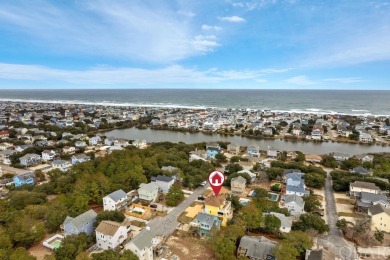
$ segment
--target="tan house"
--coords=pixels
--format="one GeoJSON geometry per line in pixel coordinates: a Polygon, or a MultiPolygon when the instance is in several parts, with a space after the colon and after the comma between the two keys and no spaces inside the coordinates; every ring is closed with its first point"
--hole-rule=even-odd
{"type": "Polygon", "coordinates": [[[318,155],[308,154],[306,155],[305,156],[306,163],[307,162],[320,163],[322,161],[322,157],[318,155]]]}
{"type": "Polygon", "coordinates": [[[371,216],[371,230],[375,231],[377,229],[385,232],[388,233],[390,232],[390,209],[384,208],[381,204],[377,204],[369,207],[368,211],[368,215],[371,216]]]}
{"type": "Polygon", "coordinates": [[[244,177],[240,176],[236,177],[231,179],[231,189],[232,193],[237,194],[241,194],[245,192],[246,184],[246,179],[244,177]]]}
{"type": "Polygon", "coordinates": [[[234,155],[238,155],[240,152],[240,146],[238,145],[233,144],[229,144],[228,146],[227,144],[227,152],[234,155]]]}

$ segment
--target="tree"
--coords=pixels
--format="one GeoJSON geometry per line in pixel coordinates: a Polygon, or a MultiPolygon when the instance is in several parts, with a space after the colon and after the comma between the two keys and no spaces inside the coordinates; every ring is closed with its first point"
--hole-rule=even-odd
{"type": "Polygon", "coordinates": [[[227,160],[226,156],[222,153],[218,153],[217,155],[216,153],[215,159],[219,162],[226,162],[227,160]]]}
{"type": "Polygon", "coordinates": [[[305,173],[305,175],[303,177],[305,181],[305,183],[308,187],[317,188],[323,188],[325,185],[326,175],[321,173],[309,172],[310,173],[305,173]]]}
{"type": "Polygon", "coordinates": [[[243,167],[238,164],[234,163],[232,163],[228,164],[225,168],[225,171],[227,175],[230,175],[238,172],[239,171],[243,170],[243,167]]]}
{"type": "Polygon", "coordinates": [[[167,206],[177,206],[184,198],[184,193],[181,189],[177,184],[173,184],[169,190],[166,196],[166,202],[167,206]]]}
{"type": "Polygon", "coordinates": [[[330,155],[326,155],[322,157],[322,162],[320,163],[326,167],[331,168],[335,168],[339,165],[338,164],[334,157],[330,155]]]}
{"type": "Polygon", "coordinates": [[[105,251],[98,253],[92,254],[92,259],[95,260],[137,260],[139,259],[133,252],[129,250],[125,250],[122,255],[120,253],[113,250],[105,250],[105,251]]]}
{"type": "Polygon", "coordinates": [[[293,230],[298,230],[305,231],[311,229],[317,230],[320,234],[329,231],[329,227],[328,226],[322,218],[316,215],[314,215],[310,213],[307,213],[300,215],[299,221],[294,223],[292,227],[293,230]]]}
{"type": "Polygon", "coordinates": [[[253,230],[257,229],[261,227],[263,223],[263,220],[262,211],[256,207],[253,203],[249,203],[249,204],[241,209],[240,213],[240,217],[242,220],[245,226],[248,230],[253,230]]]}
{"type": "Polygon", "coordinates": [[[230,239],[226,237],[221,236],[217,236],[215,239],[211,240],[212,242],[212,248],[214,252],[215,256],[218,260],[232,260],[236,259],[235,255],[234,253],[236,249],[236,245],[235,242],[230,239]]]}
{"type": "Polygon", "coordinates": [[[123,213],[118,211],[103,211],[97,216],[96,221],[94,225],[97,226],[99,225],[101,221],[106,220],[108,220],[118,222],[120,223],[124,221],[125,219],[125,217],[123,213]]]}
{"type": "Polygon", "coordinates": [[[63,240],[60,247],[54,251],[55,258],[59,260],[75,259],[77,255],[78,255],[86,250],[92,245],[93,241],[92,237],[85,234],[86,233],[81,233],[78,235],[74,235],[66,236],[63,240]]]}
{"type": "Polygon", "coordinates": [[[22,260],[20,259],[27,260],[35,260],[36,258],[29,253],[24,247],[19,247],[14,250],[13,251],[9,258],[9,260],[22,260]]]}
{"type": "Polygon", "coordinates": [[[24,208],[29,205],[33,205],[42,204],[46,202],[46,198],[45,194],[41,193],[34,192],[23,190],[19,190],[21,191],[14,191],[10,192],[9,197],[9,202],[10,206],[18,210],[20,210],[24,208]]]}
{"type": "Polygon", "coordinates": [[[310,248],[311,248],[312,244],[312,243],[309,237],[305,232],[299,231],[291,231],[291,232],[284,235],[285,237],[280,243],[278,247],[277,247],[275,251],[275,255],[278,260],[285,260],[296,259],[301,253],[310,248]]]}
{"type": "Polygon", "coordinates": [[[281,228],[281,223],[280,219],[273,215],[269,214],[267,214],[264,219],[264,227],[267,233],[274,234],[278,233],[280,226],[281,228]]]}
{"type": "Polygon", "coordinates": [[[240,157],[238,156],[232,156],[230,159],[230,163],[235,163],[240,161],[240,157]]]}
{"type": "Polygon", "coordinates": [[[379,242],[382,244],[384,240],[384,231],[378,230],[377,227],[374,233],[374,238],[379,242]]]}
{"type": "Polygon", "coordinates": [[[350,222],[349,222],[345,219],[339,219],[341,220],[337,220],[336,225],[337,228],[341,230],[343,230],[347,227],[350,222]]]}
{"type": "Polygon", "coordinates": [[[54,232],[58,230],[60,226],[64,221],[67,215],[67,207],[61,202],[57,200],[53,200],[55,201],[52,201],[48,209],[45,225],[49,232],[54,232]]]}
{"type": "Polygon", "coordinates": [[[316,210],[320,209],[321,205],[321,204],[316,195],[312,194],[310,194],[308,195],[303,197],[304,203],[305,201],[304,210],[307,212],[312,212],[316,210]]]}
{"type": "Polygon", "coordinates": [[[255,192],[254,198],[257,199],[268,198],[268,191],[265,189],[261,188],[258,188],[254,189],[254,194],[255,192]]]}

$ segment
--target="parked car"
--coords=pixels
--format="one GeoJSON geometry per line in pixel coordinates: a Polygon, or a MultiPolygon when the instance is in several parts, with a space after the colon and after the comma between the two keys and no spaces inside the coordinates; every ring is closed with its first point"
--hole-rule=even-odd
{"type": "Polygon", "coordinates": [[[156,204],[152,204],[148,206],[151,208],[155,208],[153,209],[157,208],[157,205],[156,204]]]}
{"type": "Polygon", "coordinates": [[[203,201],[205,198],[202,196],[200,196],[196,199],[203,201]]]}
{"type": "Polygon", "coordinates": [[[199,185],[203,187],[208,183],[205,181],[204,181],[199,185]]]}

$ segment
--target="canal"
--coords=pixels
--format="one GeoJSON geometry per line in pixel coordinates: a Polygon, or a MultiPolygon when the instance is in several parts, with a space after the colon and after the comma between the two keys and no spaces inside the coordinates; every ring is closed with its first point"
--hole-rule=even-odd
{"type": "Polygon", "coordinates": [[[259,145],[261,150],[266,150],[269,146],[280,151],[301,151],[307,154],[325,154],[333,152],[338,152],[352,154],[352,155],[366,153],[390,152],[390,147],[385,147],[378,145],[369,145],[345,143],[327,142],[320,143],[312,142],[298,142],[279,140],[263,140],[250,138],[246,137],[215,134],[207,134],[199,132],[193,133],[164,130],[141,129],[133,128],[129,128],[125,129],[113,130],[103,134],[106,136],[116,138],[125,138],[131,140],[140,139],[144,139],[148,142],[162,142],[166,141],[175,143],[179,142],[190,143],[211,142],[218,141],[230,142],[242,146],[247,146],[253,144],[259,145]]]}

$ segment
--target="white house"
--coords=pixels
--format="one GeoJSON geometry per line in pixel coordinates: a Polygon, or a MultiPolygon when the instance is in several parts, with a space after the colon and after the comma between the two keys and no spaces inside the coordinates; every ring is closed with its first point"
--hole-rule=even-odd
{"type": "Polygon", "coordinates": [[[138,189],[139,199],[150,203],[155,201],[157,198],[159,191],[159,186],[155,183],[152,182],[147,184],[143,183],[140,184],[140,188],[138,189]]]}
{"type": "Polygon", "coordinates": [[[42,160],[45,161],[50,161],[54,160],[55,156],[56,156],[56,152],[53,150],[44,150],[42,153],[42,160]]]}
{"type": "Polygon", "coordinates": [[[20,165],[28,167],[37,165],[38,164],[41,162],[41,156],[36,154],[27,154],[22,157],[19,158],[20,164],[20,165]]]}
{"type": "Polygon", "coordinates": [[[372,140],[372,136],[370,134],[366,133],[361,133],[359,136],[359,141],[362,142],[366,143],[370,143],[374,140],[372,140]]]}
{"type": "Polygon", "coordinates": [[[74,148],[76,147],[64,146],[66,147],[63,147],[62,151],[64,152],[62,153],[69,154],[74,154],[76,149],[74,148]]]}
{"type": "Polygon", "coordinates": [[[91,145],[95,146],[102,142],[102,138],[101,140],[100,136],[93,136],[95,137],[91,137],[88,142],[89,142],[89,145],[91,145]]]}
{"type": "Polygon", "coordinates": [[[348,154],[335,152],[334,154],[333,152],[333,158],[334,156],[335,160],[339,161],[343,161],[348,160],[351,156],[348,154]]]}
{"type": "Polygon", "coordinates": [[[75,144],[76,147],[86,147],[87,145],[85,141],[76,141],[75,144]]]}
{"type": "Polygon", "coordinates": [[[130,231],[130,225],[123,225],[120,223],[112,221],[103,220],[97,227],[95,231],[96,233],[96,243],[99,248],[106,250],[111,249],[113,250],[119,247],[127,238],[130,231]]]}
{"type": "Polygon", "coordinates": [[[293,195],[288,195],[284,196],[284,207],[288,209],[289,213],[293,216],[297,216],[297,217],[304,213],[304,207],[305,203],[302,198],[301,196],[293,195]]]}
{"type": "Polygon", "coordinates": [[[147,147],[147,143],[145,139],[144,141],[144,139],[140,141],[140,140],[137,139],[131,144],[140,149],[145,149],[147,147]]]}
{"type": "Polygon", "coordinates": [[[153,254],[153,244],[154,236],[152,232],[150,231],[149,227],[146,227],[145,229],[140,232],[137,236],[128,243],[125,245],[125,249],[131,250],[134,254],[138,256],[139,260],[152,260],[154,259],[153,254]]]}
{"type": "Polygon", "coordinates": [[[276,158],[277,156],[277,150],[276,150],[273,148],[269,148],[267,151],[267,157],[269,157],[276,158]]]}
{"type": "Polygon", "coordinates": [[[109,211],[120,210],[123,206],[125,203],[127,199],[127,195],[124,191],[120,189],[107,195],[108,196],[103,197],[103,203],[104,211],[109,211]]]}
{"type": "Polygon", "coordinates": [[[159,175],[156,177],[151,177],[151,182],[157,184],[161,190],[162,192],[166,194],[170,188],[174,183],[174,179],[171,177],[163,175],[159,175]]]}
{"type": "Polygon", "coordinates": [[[311,138],[315,140],[321,140],[323,133],[323,129],[321,128],[313,128],[311,135],[311,138]]]}
{"type": "Polygon", "coordinates": [[[362,192],[374,194],[379,194],[380,190],[380,188],[373,183],[368,182],[356,181],[352,183],[350,183],[350,196],[357,197],[361,196],[361,194],[362,192]]]}
{"type": "Polygon", "coordinates": [[[287,217],[283,214],[275,212],[271,212],[269,213],[264,213],[264,215],[272,215],[276,217],[281,221],[281,225],[279,229],[279,231],[285,233],[289,233],[291,230],[293,220],[292,217],[287,217]]]}
{"type": "Polygon", "coordinates": [[[52,167],[55,169],[60,169],[62,171],[67,171],[72,165],[69,161],[63,160],[54,160],[52,163],[52,167]]]}

